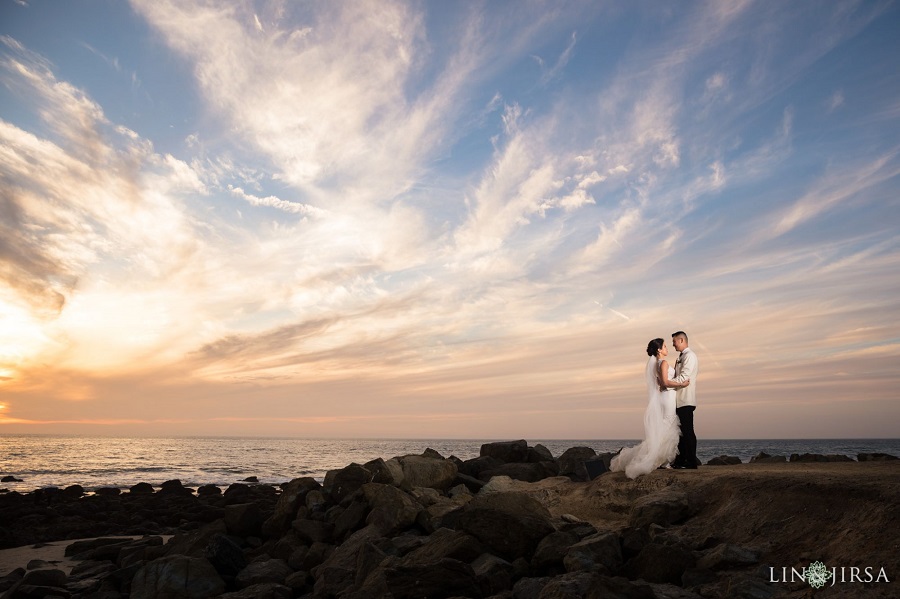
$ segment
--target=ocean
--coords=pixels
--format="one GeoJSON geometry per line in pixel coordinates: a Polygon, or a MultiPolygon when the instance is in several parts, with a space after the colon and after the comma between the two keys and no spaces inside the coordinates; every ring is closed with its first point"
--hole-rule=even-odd
{"type": "MultiPolygon", "coordinates": [[[[303,475],[322,480],[328,470],[344,467],[352,462],[361,463],[380,457],[385,459],[406,454],[420,454],[428,447],[447,457],[453,455],[463,460],[479,456],[481,444],[495,440],[453,439],[324,439],[213,437],[143,438],[30,435],[5,435],[0,438],[0,477],[13,476],[22,481],[0,483],[0,489],[23,492],[49,487],[63,487],[78,484],[89,490],[101,487],[127,488],[139,482],[146,482],[156,486],[167,480],[178,479],[191,488],[210,483],[224,488],[254,475],[261,483],[278,484],[303,475]]],[[[859,452],[880,452],[900,456],[900,439],[705,440],[698,441],[698,456],[703,462],[720,455],[738,456],[744,462],[761,452],[789,457],[793,453],[845,454],[854,459],[859,452]]],[[[635,440],[529,440],[529,447],[541,442],[556,458],[572,446],[589,446],[599,453],[618,451],[621,447],[636,444],[635,440]]]]}

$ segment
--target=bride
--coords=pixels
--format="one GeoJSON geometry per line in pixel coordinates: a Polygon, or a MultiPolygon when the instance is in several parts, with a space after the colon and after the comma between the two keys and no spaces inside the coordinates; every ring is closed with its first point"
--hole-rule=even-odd
{"type": "Polygon", "coordinates": [[[679,421],[676,412],[675,388],[686,387],[691,382],[678,383],[671,380],[674,376],[674,368],[669,366],[665,359],[668,354],[664,339],[658,338],[650,341],[646,350],[650,357],[646,367],[646,380],[649,397],[649,401],[644,417],[644,440],[638,445],[623,449],[611,460],[610,471],[625,471],[627,477],[633,479],[672,461],[676,457],[680,431],[679,421]]]}

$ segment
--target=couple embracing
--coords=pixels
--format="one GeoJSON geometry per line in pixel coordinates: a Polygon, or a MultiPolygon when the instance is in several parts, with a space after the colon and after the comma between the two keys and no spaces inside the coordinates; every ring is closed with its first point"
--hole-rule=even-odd
{"type": "Polygon", "coordinates": [[[645,438],[639,445],[622,449],[610,464],[611,471],[625,471],[627,478],[635,478],[662,466],[680,469],[697,469],[696,438],[693,425],[693,415],[696,405],[696,383],[699,367],[697,356],[688,346],[688,337],[682,330],[672,334],[673,347],[681,354],[673,366],[669,366],[666,342],[661,338],[650,340],[647,349],[649,359],[646,369],[646,378],[649,400],[644,419],[645,438]]]}

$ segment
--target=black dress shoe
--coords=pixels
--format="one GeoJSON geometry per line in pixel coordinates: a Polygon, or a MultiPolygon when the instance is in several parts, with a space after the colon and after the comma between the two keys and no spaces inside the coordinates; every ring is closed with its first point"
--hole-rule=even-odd
{"type": "Polygon", "coordinates": [[[673,466],[674,469],[697,469],[697,465],[676,465],[678,466],[673,466]]]}

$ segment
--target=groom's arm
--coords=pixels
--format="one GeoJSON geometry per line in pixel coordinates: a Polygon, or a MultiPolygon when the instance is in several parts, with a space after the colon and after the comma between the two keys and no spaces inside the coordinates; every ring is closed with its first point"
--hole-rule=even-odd
{"type": "Polygon", "coordinates": [[[698,371],[698,360],[696,356],[693,352],[687,354],[683,354],[682,361],[681,373],[673,379],[674,382],[683,383],[688,380],[694,380],[698,371]]]}

